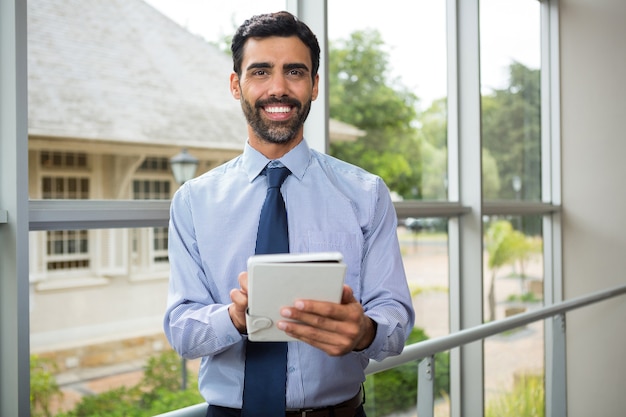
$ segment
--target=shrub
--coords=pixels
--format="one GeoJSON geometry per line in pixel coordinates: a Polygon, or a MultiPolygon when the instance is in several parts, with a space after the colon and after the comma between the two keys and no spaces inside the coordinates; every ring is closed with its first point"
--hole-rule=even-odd
{"type": "Polygon", "coordinates": [[[512,391],[501,396],[489,402],[485,411],[485,417],[544,417],[545,413],[545,393],[543,375],[537,375],[527,374],[521,376],[516,382],[512,391]]]}
{"type": "Polygon", "coordinates": [[[181,391],[182,360],[174,351],[168,350],[157,356],[150,358],[146,365],[143,378],[140,383],[130,388],[122,387],[99,394],[83,397],[73,410],[65,414],[61,414],[57,417],[149,417],[200,403],[204,401],[199,393],[195,376],[189,375],[188,389],[181,391]]]}
{"type": "Polygon", "coordinates": [[[50,403],[56,399],[60,399],[62,395],[61,391],[54,377],[54,373],[56,370],[56,364],[50,359],[41,358],[36,355],[31,355],[30,360],[30,411],[32,417],[51,417],[50,403]]]}
{"type": "MultiPolygon", "coordinates": [[[[418,378],[418,363],[410,363],[395,368],[368,376],[365,385],[365,395],[366,401],[364,406],[368,417],[384,416],[396,412],[404,411],[416,405],[418,378]]],[[[436,397],[449,394],[449,352],[443,352],[435,355],[435,382],[434,389],[436,397]]],[[[421,328],[414,328],[407,341],[407,345],[427,340],[427,336],[421,328]]]]}

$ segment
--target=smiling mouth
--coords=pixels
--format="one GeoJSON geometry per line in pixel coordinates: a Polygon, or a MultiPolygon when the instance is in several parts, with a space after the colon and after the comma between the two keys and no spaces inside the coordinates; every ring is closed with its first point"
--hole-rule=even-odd
{"type": "Polygon", "coordinates": [[[263,108],[266,113],[275,114],[283,114],[290,113],[293,107],[284,105],[280,106],[273,106],[269,105],[271,106],[264,106],[263,108]]]}

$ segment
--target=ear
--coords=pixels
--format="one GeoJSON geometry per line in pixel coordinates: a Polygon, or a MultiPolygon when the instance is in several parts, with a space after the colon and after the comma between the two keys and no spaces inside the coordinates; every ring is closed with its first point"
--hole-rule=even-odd
{"type": "Polygon", "coordinates": [[[240,100],[241,96],[240,89],[239,79],[238,75],[234,72],[230,74],[230,89],[231,93],[235,99],[240,100]]]}
{"type": "Polygon", "coordinates": [[[316,74],[316,75],[313,81],[312,96],[312,101],[315,101],[318,96],[319,90],[319,74],[316,74]]]}

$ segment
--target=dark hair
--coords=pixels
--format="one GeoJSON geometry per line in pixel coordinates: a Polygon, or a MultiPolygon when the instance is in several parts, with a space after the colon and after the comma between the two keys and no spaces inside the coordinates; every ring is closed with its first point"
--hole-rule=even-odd
{"type": "Polygon", "coordinates": [[[309,48],[311,57],[312,67],[312,77],[315,77],[319,69],[320,53],[320,47],[316,36],[306,24],[290,13],[285,11],[258,15],[252,17],[244,22],[237,30],[233,37],[231,45],[231,49],[233,60],[233,69],[236,74],[241,76],[241,66],[243,59],[243,51],[246,41],[250,38],[264,38],[274,36],[285,37],[296,36],[309,48]]]}

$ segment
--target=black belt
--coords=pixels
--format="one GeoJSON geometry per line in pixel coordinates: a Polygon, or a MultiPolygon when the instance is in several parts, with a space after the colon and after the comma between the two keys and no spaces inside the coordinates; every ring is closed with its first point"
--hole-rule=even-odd
{"type": "Polygon", "coordinates": [[[286,409],[286,417],[354,417],[358,408],[363,404],[363,395],[360,390],[354,397],[337,405],[318,408],[290,409],[286,409]]]}
{"type": "MultiPolygon", "coordinates": [[[[286,411],[286,417],[354,417],[358,409],[363,403],[363,393],[361,389],[355,397],[336,405],[318,408],[288,409],[286,411]]],[[[213,405],[210,405],[208,411],[207,416],[239,416],[242,410],[213,405]]]]}

